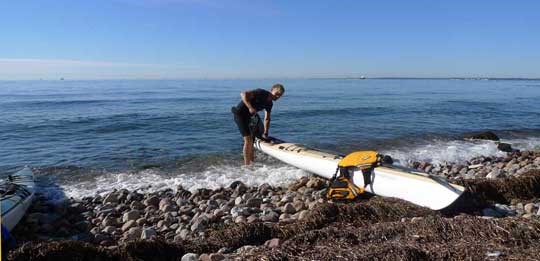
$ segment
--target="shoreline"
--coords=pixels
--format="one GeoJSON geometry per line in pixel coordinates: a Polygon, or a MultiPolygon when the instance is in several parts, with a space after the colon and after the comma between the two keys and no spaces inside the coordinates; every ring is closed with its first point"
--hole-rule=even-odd
{"type": "MultiPolygon", "coordinates": [[[[312,176],[299,179],[285,187],[273,187],[267,184],[251,188],[237,180],[228,187],[214,190],[199,189],[193,193],[181,187],[143,194],[136,191],[120,190],[111,192],[104,196],[87,197],[82,199],[68,199],[62,204],[52,204],[39,194],[27,214],[13,232],[19,243],[25,243],[9,253],[8,260],[21,260],[35,254],[32,249],[40,248],[44,258],[53,249],[86,247],[113,257],[131,246],[139,244],[157,244],[165,248],[176,248],[177,258],[186,255],[204,260],[238,259],[248,259],[267,256],[302,259],[302,253],[308,251],[313,259],[324,258],[333,242],[330,236],[322,236],[317,233],[328,233],[341,239],[341,234],[334,230],[342,228],[354,237],[367,232],[378,233],[372,226],[378,227],[382,232],[392,227],[401,231],[408,226],[416,226],[427,231],[438,226],[468,226],[473,223],[504,227],[513,224],[539,228],[528,232],[540,237],[540,165],[540,151],[514,151],[501,158],[480,157],[469,160],[466,164],[433,165],[420,162],[412,164],[416,169],[448,178],[451,182],[466,186],[470,194],[449,211],[434,211],[410,204],[402,200],[366,195],[353,202],[329,202],[323,197],[328,181],[312,176]],[[311,246],[299,238],[310,237],[321,245],[321,249],[311,246]]],[[[509,258],[527,252],[525,244],[520,251],[509,250],[508,243],[496,241],[501,250],[494,249],[509,258]]],[[[396,258],[402,258],[416,251],[431,253],[420,246],[409,246],[404,248],[397,246],[396,258]]],[[[352,258],[361,258],[355,244],[345,247],[345,256],[352,258]]],[[[375,244],[382,239],[373,238],[364,243],[374,249],[390,248],[392,244],[375,244]]],[[[457,251],[446,249],[451,259],[457,251]]],[[[394,244],[408,242],[398,238],[394,244]]],[[[509,242],[526,239],[510,238],[509,242]]],[[[141,254],[151,255],[151,249],[141,254]]],[[[495,233],[481,230],[477,233],[495,233]]],[[[488,245],[477,244],[481,249],[488,245]]],[[[540,243],[530,243],[531,248],[540,243]]],[[[360,237],[356,241],[367,240],[360,237]]]]}

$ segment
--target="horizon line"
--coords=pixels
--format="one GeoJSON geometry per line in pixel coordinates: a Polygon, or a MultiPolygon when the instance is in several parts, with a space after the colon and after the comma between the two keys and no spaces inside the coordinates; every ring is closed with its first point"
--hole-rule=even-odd
{"type": "Polygon", "coordinates": [[[173,78],[175,77],[168,78],[162,77],[164,78],[74,78],[70,79],[65,77],[55,78],[24,79],[0,79],[0,81],[6,82],[7,81],[124,81],[133,80],[164,81],[187,80],[275,80],[279,79],[286,80],[286,79],[293,80],[357,80],[382,79],[419,79],[446,80],[450,79],[463,80],[540,80],[540,78],[534,77],[499,77],[477,76],[439,76],[429,77],[407,76],[378,76],[374,77],[356,76],[338,76],[334,77],[331,76],[327,77],[197,77],[173,78]]]}

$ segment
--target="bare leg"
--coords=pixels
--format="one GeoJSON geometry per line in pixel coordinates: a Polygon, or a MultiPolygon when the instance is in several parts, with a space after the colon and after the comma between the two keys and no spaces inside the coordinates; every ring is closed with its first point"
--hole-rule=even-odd
{"type": "Polygon", "coordinates": [[[243,150],[244,161],[245,165],[250,165],[253,161],[254,160],[253,143],[251,136],[245,136],[243,137],[244,141],[243,150]]]}
{"type": "Polygon", "coordinates": [[[253,136],[251,136],[249,142],[250,140],[250,144],[248,150],[249,148],[250,154],[250,160],[251,162],[249,163],[253,163],[254,161],[254,147],[253,143],[254,139],[253,136]]]}

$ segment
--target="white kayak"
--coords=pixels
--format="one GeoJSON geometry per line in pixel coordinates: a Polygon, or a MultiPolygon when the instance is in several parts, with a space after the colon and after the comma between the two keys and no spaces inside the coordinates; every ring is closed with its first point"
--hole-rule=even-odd
{"type": "Polygon", "coordinates": [[[35,190],[34,176],[30,168],[27,167],[10,176],[0,183],[1,202],[1,216],[0,223],[10,231],[13,229],[24,215],[31,204],[34,196],[35,190]]]}
{"type": "MultiPolygon", "coordinates": [[[[452,204],[464,191],[464,187],[450,183],[441,177],[435,176],[398,166],[385,164],[385,165],[375,167],[371,170],[368,185],[364,186],[365,182],[364,177],[360,169],[354,171],[352,175],[352,181],[357,187],[361,188],[365,187],[365,191],[379,196],[399,198],[421,206],[427,207],[434,210],[440,210],[452,204]]],[[[344,156],[306,147],[301,145],[285,142],[274,138],[270,141],[265,141],[260,139],[256,139],[254,146],[259,150],[286,163],[317,175],[330,180],[336,172],[338,164],[344,157],[344,156]]]]}

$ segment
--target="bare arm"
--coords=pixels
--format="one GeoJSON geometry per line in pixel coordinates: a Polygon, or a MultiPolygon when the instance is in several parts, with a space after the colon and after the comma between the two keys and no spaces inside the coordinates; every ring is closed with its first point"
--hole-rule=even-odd
{"type": "Polygon", "coordinates": [[[240,93],[240,94],[242,102],[244,103],[249,110],[250,114],[252,115],[256,113],[256,111],[255,109],[250,102],[250,101],[253,97],[253,91],[244,91],[240,93]]]}
{"type": "Polygon", "coordinates": [[[271,113],[266,110],[265,110],[264,127],[264,132],[263,136],[266,137],[268,136],[270,125],[271,117],[271,113]]]}

